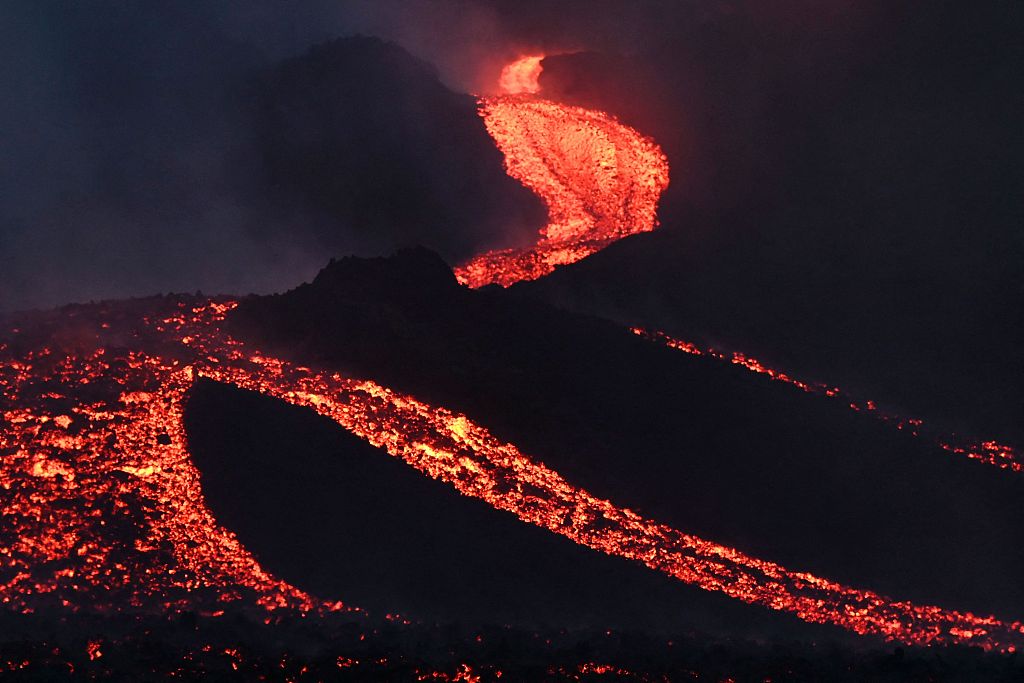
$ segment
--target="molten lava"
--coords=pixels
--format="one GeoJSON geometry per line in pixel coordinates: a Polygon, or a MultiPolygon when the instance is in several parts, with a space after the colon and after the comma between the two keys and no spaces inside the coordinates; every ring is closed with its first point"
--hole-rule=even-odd
{"type": "Polygon", "coordinates": [[[835,624],[857,632],[913,644],[970,642],[985,648],[1010,651],[1024,643],[1024,624],[896,600],[784,567],[673,529],[580,489],[461,414],[427,404],[371,382],[294,365],[248,347],[220,332],[221,321],[233,302],[181,300],[169,310],[132,311],[138,304],[93,305],[54,317],[39,347],[13,330],[0,350],[0,384],[4,422],[2,486],[4,527],[0,530],[0,601],[27,612],[46,605],[73,609],[198,609],[212,612],[225,603],[255,604],[268,609],[339,610],[340,603],[324,603],[267,574],[229,531],[218,525],[204,503],[182,423],[183,399],[195,377],[207,377],[313,409],[427,475],[531,523],[604,553],[634,560],[682,581],[747,602],[793,613],[805,621],[835,624]],[[59,331],[77,328],[76,341],[68,346],[59,331]],[[83,350],[81,338],[91,339],[91,350],[83,350]]]}
{"type": "MultiPolygon", "coordinates": [[[[507,173],[535,192],[548,207],[548,222],[533,247],[492,251],[477,256],[455,269],[459,281],[472,287],[495,283],[504,286],[545,276],[558,266],[574,263],[629,235],[653,230],[657,225],[656,205],[669,180],[667,159],[656,143],[604,113],[528,97],[512,95],[480,99],[479,106],[486,128],[504,154],[507,173]]],[[[514,63],[520,66],[510,73],[521,73],[523,61],[514,63]]],[[[528,89],[506,92],[536,92],[528,89]]]]}
{"type": "MultiPolygon", "coordinates": [[[[182,424],[182,402],[196,372],[158,342],[160,334],[185,322],[178,310],[155,321],[145,317],[121,327],[107,315],[124,318],[124,312],[106,309],[89,312],[90,322],[114,337],[98,334],[92,348],[68,353],[48,344],[14,357],[6,346],[0,348],[0,414],[3,418],[2,454],[3,526],[0,530],[0,601],[28,612],[46,606],[115,610],[159,604],[166,609],[183,608],[216,611],[218,603],[235,601],[247,594],[263,607],[293,606],[311,610],[315,603],[311,597],[267,575],[231,533],[217,524],[202,501],[198,472],[191,461],[182,424]],[[129,350],[122,340],[140,340],[129,350]]],[[[218,316],[228,308],[212,301],[193,315],[218,316]]],[[[75,314],[57,323],[72,328],[80,324],[75,314]]]]}
{"type": "MultiPolygon", "coordinates": [[[[341,611],[342,604],[321,601],[268,574],[230,531],[219,525],[205,504],[182,422],[183,400],[196,377],[207,377],[313,409],[425,474],[533,524],[595,550],[635,561],[686,583],[818,623],[827,623],[909,644],[966,643],[1010,653],[1024,644],[1024,624],[890,598],[782,566],[680,531],[588,493],[464,416],[392,391],[373,382],[294,365],[228,337],[221,324],[234,302],[183,297],[74,307],[28,317],[25,329],[0,330],[0,514],[0,603],[26,613],[45,608],[108,611],[190,609],[217,616],[229,602],[267,609],[341,611]]],[[[481,115],[507,159],[508,172],[536,191],[548,204],[551,219],[533,248],[486,253],[457,269],[460,280],[474,286],[540,277],[560,264],[576,261],[627,235],[655,228],[657,200],[668,181],[667,160],[654,143],[604,114],[518,95],[481,100],[481,115]]],[[[730,361],[809,391],[816,389],[737,354],[730,361]]],[[[657,340],[690,353],[716,354],[655,334],[657,340]]],[[[1007,459],[993,444],[994,462],[1007,459]]]]}
{"type": "MultiPolygon", "coordinates": [[[[495,283],[504,286],[548,275],[556,266],[574,263],[631,234],[650,231],[657,227],[657,203],[668,182],[668,160],[653,141],[603,113],[523,96],[480,99],[480,112],[486,127],[506,158],[506,171],[536,193],[548,207],[549,222],[540,232],[540,239],[531,247],[492,251],[477,256],[454,270],[459,281],[473,288],[495,283]]],[[[669,337],[660,332],[633,328],[634,333],[675,349],[730,362],[811,393],[847,400],[852,410],[869,412],[888,423],[917,435],[924,422],[878,412],[873,401],[851,401],[836,387],[797,380],[739,352],[728,354],[669,337]]],[[[994,440],[971,441],[952,435],[935,437],[936,444],[944,450],[1018,473],[1024,472],[1024,457],[1014,448],[994,440]]],[[[513,95],[536,94],[543,56],[529,56],[505,65],[498,83],[502,91],[513,95]]]]}

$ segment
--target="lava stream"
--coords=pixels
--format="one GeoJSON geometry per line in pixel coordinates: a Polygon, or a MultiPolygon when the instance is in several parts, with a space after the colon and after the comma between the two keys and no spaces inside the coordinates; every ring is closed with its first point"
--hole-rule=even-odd
{"type": "MultiPolygon", "coordinates": [[[[323,602],[268,574],[230,531],[218,525],[204,501],[182,423],[183,400],[195,377],[204,376],[310,408],[428,475],[529,522],[601,552],[633,560],[692,585],[819,623],[827,623],[909,644],[966,643],[1011,653],[1024,644],[1024,624],[892,599],[758,559],[648,519],[579,488],[464,416],[392,391],[373,382],[300,367],[250,348],[221,332],[222,321],[234,302],[183,298],[168,305],[165,300],[81,306],[36,316],[31,330],[6,330],[0,348],[0,604],[27,612],[46,607],[71,610],[192,609],[218,614],[226,603],[251,604],[265,609],[340,610],[342,604],[323,602]]],[[[666,160],[654,143],[603,114],[524,97],[498,97],[480,102],[486,125],[507,156],[508,169],[547,201],[552,219],[534,248],[488,253],[459,268],[460,280],[474,286],[533,278],[585,256],[626,235],[655,228],[657,199],[668,181],[666,160]]],[[[731,361],[797,386],[810,387],[739,355],[731,361]]],[[[659,340],[692,353],[704,351],[666,337],[659,340]]]]}
{"type": "MultiPolygon", "coordinates": [[[[194,369],[160,344],[161,332],[180,319],[176,314],[151,326],[144,320],[126,330],[94,311],[102,328],[113,334],[92,350],[63,353],[48,346],[33,348],[19,358],[0,344],[0,440],[3,525],[0,529],[0,602],[28,613],[44,606],[111,611],[159,605],[163,610],[189,609],[216,614],[221,604],[248,598],[264,608],[341,609],[341,604],[322,603],[266,573],[231,532],[218,525],[202,500],[199,474],[188,451],[182,419],[184,398],[194,379],[194,369]],[[117,341],[135,337],[136,349],[126,350],[117,341]]],[[[67,318],[59,323],[73,329],[81,322],[67,318]]],[[[207,313],[223,309],[213,302],[203,309],[207,313]]]]}
{"type": "MultiPolygon", "coordinates": [[[[797,388],[806,393],[838,400],[846,404],[851,410],[868,413],[885,423],[920,437],[924,432],[924,421],[919,419],[902,417],[880,411],[874,401],[853,399],[837,387],[798,379],[781,371],[770,368],[756,359],[739,352],[727,353],[711,348],[702,348],[690,342],[675,338],[658,331],[650,331],[634,326],[631,332],[651,341],[688,354],[712,358],[740,366],[751,372],[764,375],[775,381],[781,382],[797,388]]],[[[978,442],[968,441],[954,435],[937,437],[934,442],[941,449],[1003,469],[1024,474],[1024,460],[1014,447],[991,440],[978,442]]]]}
{"type": "MultiPolygon", "coordinates": [[[[247,597],[266,609],[341,609],[339,603],[322,603],[266,573],[230,532],[219,526],[205,506],[182,426],[182,401],[192,381],[200,375],[312,409],[433,478],[447,482],[459,491],[595,550],[633,560],[682,581],[747,602],[792,613],[805,621],[829,624],[910,644],[967,643],[1010,653],[1024,644],[1024,624],[888,598],[784,567],[670,528],[582,490],[462,415],[392,391],[373,382],[297,366],[250,348],[220,332],[221,322],[232,302],[210,302],[194,306],[181,301],[175,310],[141,321],[118,309],[88,308],[88,322],[95,325],[96,349],[89,353],[59,351],[48,346],[19,353],[0,346],[0,383],[5,429],[0,487],[4,488],[0,601],[29,612],[45,601],[68,608],[212,608],[247,597]],[[116,351],[114,341],[128,339],[135,348],[116,351]]],[[[85,323],[80,320],[56,320],[56,330],[85,323]]]]}
{"type": "MultiPolygon", "coordinates": [[[[556,266],[576,262],[627,236],[657,228],[657,203],[669,180],[667,158],[653,141],[606,114],[531,97],[539,92],[543,55],[529,55],[505,65],[498,83],[505,96],[480,99],[480,113],[487,129],[506,158],[507,172],[537,194],[548,207],[549,219],[536,244],[527,248],[498,250],[481,254],[455,269],[459,281],[473,288],[495,283],[504,286],[550,274],[556,266]]],[[[728,361],[814,394],[845,399],[853,410],[870,412],[885,422],[918,435],[923,421],[878,412],[873,401],[852,401],[836,387],[797,380],[739,352],[727,354],[670,337],[661,332],[633,328],[634,333],[675,349],[728,361]]],[[[941,449],[1007,470],[1024,473],[1024,457],[1012,447],[994,440],[971,441],[952,435],[934,439],[941,449]]]]}
{"type": "Polygon", "coordinates": [[[643,135],[603,113],[522,96],[506,96],[480,99],[480,113],[487,129],[505,155],[507,172],[539,195],[548,208],[549,220],[536,244],[526,248],[491,251],[474,257],[454,270],[459,281],[474,288],[495,283],[504,286],[545,276],[557,266],[576,262],[628,235],[652,230],[657,226],[656,205],[668,182],[668,163],[659,147],[643,135]]]}

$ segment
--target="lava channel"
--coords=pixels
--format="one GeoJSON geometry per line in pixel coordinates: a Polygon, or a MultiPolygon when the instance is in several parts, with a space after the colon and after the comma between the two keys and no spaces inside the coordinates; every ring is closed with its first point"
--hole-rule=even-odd
{"type": "Polygon", "coordinates": [[[514,94],[479,99],[479,110],[487,129],[504,155],[507,173],[537,194],[548,208],[548,222],[540,231],[540,238],[534,245],[520,249],[504,249],[483,253],[454,269],[459,281],[473,288],[495,283],[504,286],[549,275],[557,266],[574,263],[629,235],[653,230],[657,225],[657,202],[669,182],[668,161],[655,142],[604,113],[530,97],[538,89],[539,57],[526,57],[504,70],[501,87],[514,94]]]}

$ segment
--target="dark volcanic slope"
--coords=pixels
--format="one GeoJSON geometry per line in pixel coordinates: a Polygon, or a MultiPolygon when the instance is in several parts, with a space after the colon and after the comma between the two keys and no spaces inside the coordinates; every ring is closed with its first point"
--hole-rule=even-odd
{"type": "Polygon", "coordinates": [[[771,634],[845,639],[838,629],[805,625],[794,617],[759,608],[749,609],[726,598],[687,587],[633,563],[597,553],[461,495],[308,410],[204,379],[192,391],[185,416],[191,450],[201,472],[204,496],[219,520],[233,530],[268,570],[321,597],[339,599],[381,616],[392,612],[419,619],[504,625],[641,629],[677,633],[687,630],[731,636],[771,634]]]}
{"type": "Polygon", "coordinates": [[[300,273],[309,278],[326,253],[383,253],[405,244],[426,241],[450,259],[461,259],[537,229],[546,217],[538,199],[504,172],[503,159],[477,115],[475,97],[446,88],[433,68],[394,44],[365,37],[338,38],[276,65],[238,43],[185,7],[103,2],[102,7],[79,5],[13,8],[12,32],[42,51],[35,60],[23,54],[26,44],[16,41],[3,84],[18,95],[3,109],[7,162],[0,174],[0,311],[164,291],[280,291],[300,273]]]}
{"type": "Polygon", "coordinates": [[[684,23],[650,40],[629,60],[587,53],[546,58],[540,83],[547,98],[609,111],[659,142],[670,160],[672,181],[658,211],[664,227],[649,236],[633,238],[525,288],[548,301],[749,353],[778,367],[862,392],[901,409],[983,437],[1024,442],[1024,334],[1021,226],[1024,222],[1022,100],[1024,7],[1019,3],[936,4],[923,11],[912,3],[851,3],[832,20],[824,19],[832,5],[794,13],[808,23],[789,31],[776,22],[786,12],[767,6],[684,23]]]}
{"type": "Polygon", "coordinates": [[[452,259],[461,259],[486,249],[531,236],[546,220],[540,200],[505,173],[502,156],[484,128],[473,96],[448,90],[439,80],[435,69],[397,46],[373,38],[355,37],[328,42],[266,71],[254,90],[257,98],[255,150],[260,154],[272,211],[284,221],[297,210],[319,218],[306,225],[296,224],[294,230],[312,231],[327,253],[350,252],[353,247],[379,250],[423,240],[452,259]]]}
{"type": "Polygon", "coordinates": [[[467,414],[586,489],[676,527],[783,564],[892,596],[1015,618],[1024,612],[1021,478],[947,454],[849,410],[738,369],[649,345],[613,324],[562,312],[499,289],[472,291],[458,286],[446,265],[427,251],[407,251],[385,260],[346,259],[329,265],[313,282],[283,295],[246,299],[229,320],[234,332],[283,354],[365,376],[467,414]]]}

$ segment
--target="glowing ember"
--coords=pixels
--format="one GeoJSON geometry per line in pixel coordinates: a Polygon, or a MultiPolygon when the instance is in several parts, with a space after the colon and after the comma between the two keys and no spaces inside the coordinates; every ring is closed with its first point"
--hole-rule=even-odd
{"type": "Polygon", "coordinates": [[[543,54],[523,57],[504,66],[499,79],[499,87],[501,92],[508,95],[527,94],[535,94],[540,91],[539,77],[543,69],[542,64],[543,54]]]}

